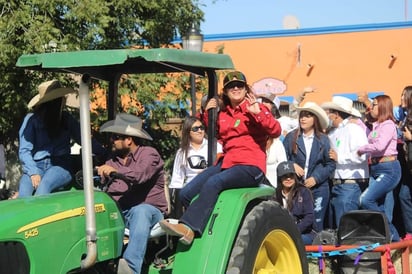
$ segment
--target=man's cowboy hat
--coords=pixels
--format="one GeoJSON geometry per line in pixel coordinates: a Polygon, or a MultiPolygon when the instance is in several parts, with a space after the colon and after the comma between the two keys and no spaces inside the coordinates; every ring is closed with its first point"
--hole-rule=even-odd
{"type": "Polygon", "coordinates": [[[59,81],[57,80],[53,80],[41,83],[38,87],[38,94],[33,97],[28,104],[28,108],[33,108],[43,103],[48,102],[53,100],[64,96],[70,93],[76,92],[75,91],[75,90],[71,88],[63,87],[59,81]]]}
{"type": "Polygon", "coordinates": [[[331,102],[327,102],[322,104],[321,107],[324,109],[331,109],[340,111],[359,118],[361,117],[361,113],[356,109],[353,106],[353,102],[351,99],[341,96],[333,96],[331,102]]]}
{"type": "Polygon", "coordinates": [[[100,132],[111,132],[120,134],[128,136],[133,136],[149,140],[153,140],[151,136],[142,128],[143,121],[139,117],[129,114],[125,113],[117,114],[115,120],[108,121],[101,126],[100,132]]]}
{"type": "Polygon", "coordinates": [[[317,116],[318,119],[323,130],[327,128],[329,123],[329,119],[325,111],[320,106],[313,102],[307,102],[301,107],[296,107],[296,108],[299,114],[302,111],[307,111],[312,113],[317,116]]]}

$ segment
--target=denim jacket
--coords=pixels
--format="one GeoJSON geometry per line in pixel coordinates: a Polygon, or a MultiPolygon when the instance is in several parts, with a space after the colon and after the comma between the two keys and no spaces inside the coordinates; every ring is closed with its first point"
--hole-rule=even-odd
{"type": "MultiPolygon", "coordinates": [[[[72,139],[79,144],[81,144],[80,126],[77,120],[68,113],[63,111],[62,115],[62,119],[64,119],[66,127],[61,133],[59,137],[51,139],[48,135],[43,122],[39,116],[33,112],[26,115],[19,131],[19,158],[22,164],[23,172],[28,175],[41,174],[35,162],[50,157],[62,157],[70,155],[71,143],[71,139],[72,139]]],[[[106,152],[104,148],[99,144],[93,140],[93,152],[99,155],[104,155],[106,152]]]]}

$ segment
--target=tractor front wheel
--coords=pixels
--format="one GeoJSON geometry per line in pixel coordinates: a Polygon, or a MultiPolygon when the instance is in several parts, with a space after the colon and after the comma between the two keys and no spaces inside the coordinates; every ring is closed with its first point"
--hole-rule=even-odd
{"type": "Polygon", "coordinates": [[[250,273],[257,274],[281,273],[308,274],[308,266],[306,258],[306,254],[300,233],[288,212],[277,203],[273,201],[264,201],[255,206],[246,216],[240,229],[230,257],[228,266],[227,273],[234,274],[250,273]]]}

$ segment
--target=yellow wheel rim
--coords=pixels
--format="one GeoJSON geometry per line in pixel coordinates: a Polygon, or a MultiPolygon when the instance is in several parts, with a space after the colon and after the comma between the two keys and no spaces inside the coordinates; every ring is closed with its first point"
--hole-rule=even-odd
{"type": "Polygon", "coordinates": [[[253,270],[253,274],[272,274],[291,273],[298,274],[302,272],[301,262],[298,251],[295,246],[295,244],[290,235],[283,230],[278,229],[270,232],[263,240],[257,254],[253,270]]]}

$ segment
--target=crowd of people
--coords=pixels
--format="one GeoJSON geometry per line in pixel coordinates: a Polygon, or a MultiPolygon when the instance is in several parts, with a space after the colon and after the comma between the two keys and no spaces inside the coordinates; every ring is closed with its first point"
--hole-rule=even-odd
{"type": "Polygon", "coordinates": [[[408,115],[409,106],[412,102],[412,87],[406,87],[402,94],[402,104],[398,107],[394,107],[391,97],[384,95],[369,99],[365,93],[359,94],[358,101],[365,104],[364,114],[355,108],[352,100],[342,96],[333,96],[330,101],[319,104],[312,102],[301,102],[308,91],[304,91],[293,107],[296,117],[288,117],[288,124],[280,123],[279,100],[274,94],[253,94],[242,72],[231,72],[224,78],[222,95],[220,99],[213,98],[205,104],[205,111],[211,108],[220,107],[217,124],[219,142],[223,148],[223,157],[213,165],[203,171],[182,189],[178,197],[183,204],[184,212],[177,224],[164,220],[160,222],[161,226],[171,234],[179,237],[184,244],[190,245],[194,238],[202,235],[204,224],[208,220],[211,207],[216,200],[217,194],[225,189],[256,185],[257,181],[250,179],[246,182],[237,179],[236,184],[228,183],[242,172],[229,176],[231,171],[240,168],[246,170],[252,166],[264,173],[269,183],[277,189],[274,199],[290,211],[302,233],[302,238],[305,244],[311,244],[316,234],[326,229],[337,229],[344,214],[353,210],[363,209],[381,212],[385,216],[389,224],[391,241],[395,242],[412,236],[412,207],[410,173],[410,166],[412,162],[412,144],[410,162],[408,155],[409,144],[412,139],[412,115],[408,115]],[[248,157],[251,147],[257,152],[266,154],[266,166],[262,162],[262,158],[252,163],[248,157]],[[394,209],[396,202],[401,207],[402,215],[401,227],[393,225],[394,209]],[[264,128],[268,116],[257,118],[262,112],[273,117],[275,122],[271,122],[269,128],[264,128]],[[249,138],[255,134],[255,126],[263,127],[260,131],[266,140],[265,145],[261,141],[262,136],[249,138]],[[233,155],[235,149],[237,158],[244,152],[243,159],[236,159],[233,155]],[[247,148],[240,145],[245,143],[239,140],[249,140],[247,148]],[[199,194],[199,199],[192,203],[192,198],[199,194]],[[270,131],[280,126],[281,131],[270,131]],[[202,212],[200,208],[209,209],[202,212]]]}
{"type": "MultiPolygon", "coordinates": [[[[388,220],[392,241],[399,241],[402,237],[412,238],[412,181],[410,180],[412,161],[412,86],[405,87],[401,96],[401,104],[395,108],[390,97],[383,94],[371,99],[360,93],[358,100],[365,105],[366,110],[363,114],[355,108],[351,99],[334,95],[330,101],[319,105],[313,102],[303,102],[305,91],[293,107],[293,114],[283,119],[279,111],[279,98],[274,94],[255,94],[242,72],[234,71],[224,76],[222,95],[207,100],[204,96],[201,114],[185,118],[182,127],[181,145],[176,153],[170,182],[166,181],[163,159],[155,148],[145,145],[144,140],[149,141],[153,139],[143,128],[143,121],[134,115],[121,113],[101,126],[100,131],[110,134],[111,147],[110,151],[96,141],[92,141],[94,153],[106,159],[96,170],[105,181],[114,172],[122,174],[126,179],[115,179],[107,191],[118,203],[125,217],[126,226],[130,232],[128,245],[120,265],[132,273],[140,273],[146,248],[151,228],[157,223],[169,234],[177,236],[183,244],[190,245],[195,238],[202,235],[219,194],[226,189],[252,187],[269,182],[276,190],[273,199],[289,211],[296,223],[305,244],[311,244],[317,233],[325,229],[336,229],[343,215],[351,210],[365,209],[382,212],[388,220]],[[211,109],[217,109],[217,155],[215,163],[208,163],[208,140],[205,132],[209,116],[204,114],[211,109]],[[395,204],[399,201],[403,226],[401,235],[392,222],[395,204]],[[177,218],[179,222],[171,221],[165,217],[177,218]],[[169,194],[172,201],[172,209],[169,208],[169,194]]],[[[38,94],[29,103],[30,112],[23,121],[20,131],[19,155],[22,165],[23,174],[20,180],[18,198],[47,194],[65,187],[72,179],[73,170],[69,159],[71,139],[80,144],[80,129],[78,121],[64,110],[65,96],[75,90],[62,86],[58,80],[51,80],[38,85],[38,94]]],[[[0,179],[4,179],[4,173],[1,168],[0,179]]]]}

